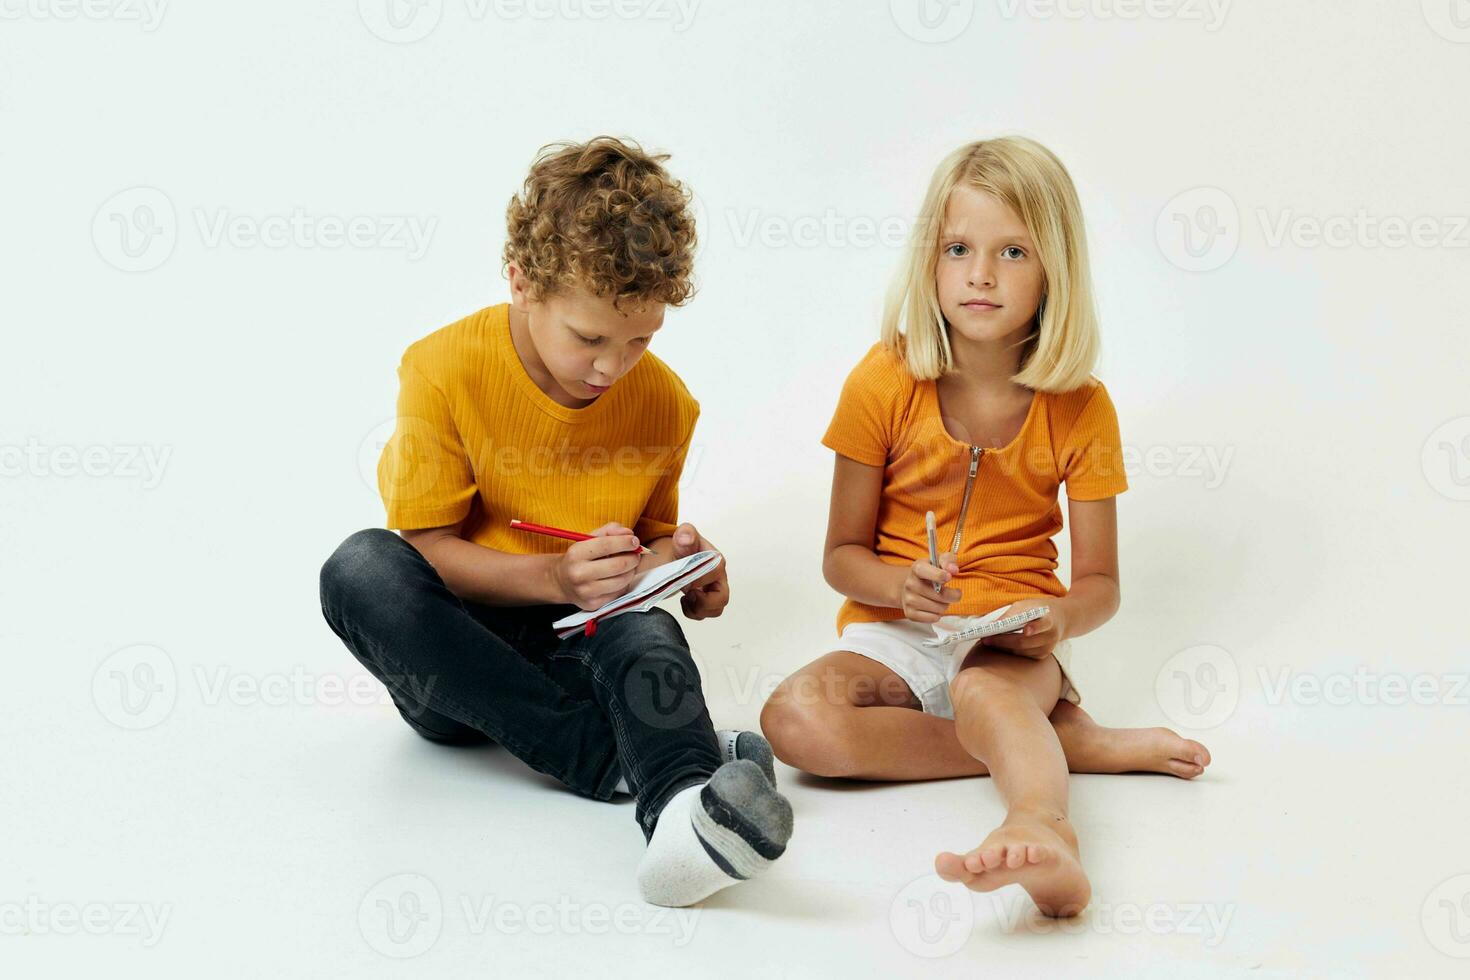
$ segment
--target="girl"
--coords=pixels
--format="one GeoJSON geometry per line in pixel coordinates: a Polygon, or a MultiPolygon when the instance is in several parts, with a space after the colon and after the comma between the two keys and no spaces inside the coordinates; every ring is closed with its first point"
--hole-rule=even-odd
{"type": "MultiPolygon", "coordinates": [[[[884,313],[881,339],[850,374],[823,443],[837,452],[823,575],[845,597],[835,649],[786,679],[763,708],[762,726],[778,757],[802,770],[824,775],[889,781],[990,774],[1009,810],[1003,823],[966,854],[941,852],[935,870],[946,879],[984,891],[1019,882],[1046,915],[1077,915],[1091,898],[1068,813],[1067,773],[1153,770],[1193,779],[1211,760],[1205,747],[1166,729],[1106,729],[1080,709],[1080,696],[1066,670],[1071,639],[1097,629],[1117,611],[1119,588],[1114,496],[1126,489],[1119,430],[1110,396],[1091,374],[1100,345],[1075,187],[1061,162],[1047,148],[1023,137],[987,140],[960,147],[939,165],[884,313]],[[942,617],[976,616],[1006,606],[1010,614],[1043,605],[1048,611],[1019,632],[947,647],[925,647],[942,617]],[[1063,527],[1057,489],[1066,484],[1071,535],[1070,589],[1055,577],[1057,550],[1051,539],[1063,527]],[[947,547],[937,565],[930,563],[924,517],[933,510],[947,547]]],[[[948,617],[942,627],[965,626],[965,620],[948,617]]]]}

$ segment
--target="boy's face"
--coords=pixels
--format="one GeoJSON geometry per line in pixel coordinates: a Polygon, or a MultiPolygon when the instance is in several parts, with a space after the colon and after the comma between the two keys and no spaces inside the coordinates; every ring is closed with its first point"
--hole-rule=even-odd
{"type": "Polygon", "coordinates": [[[988,344],[998,342],[1013,343],[1027,336],[1040,302],[1044,284],[1044,270],[1022,219],[1005,203],[990,193],[960,185],[951,193],[940,232],[939,253],[936,265],[936,284],[940,309],[952,332],[969,341],[988,344]]]}
{"type": "Polygon", "coordinates": [[[633,368],[664,321],[665,303],[651,303],[638,307],[625,304],[621,310],[614,307],[612,299],[595,295],[583,289],[567,289],[532,300],[523,274],[514,265],[510,269],[514,339],[517,333],[514,322],[519,313],[531,351],[522,350],[517,337],[518,352],[534,380],[553,400],[570,407],[581,407],[596,399],[633,368]]]}

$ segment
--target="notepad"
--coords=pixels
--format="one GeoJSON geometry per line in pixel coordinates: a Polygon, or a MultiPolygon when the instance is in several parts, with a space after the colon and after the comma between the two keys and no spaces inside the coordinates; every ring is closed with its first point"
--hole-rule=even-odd
{"type": "Polygon", "coordinates": [[[1004,616],[1005,611],[1010,608],[1009,604],[982,616],[945,616],[933,625],[935,638],[922,640],[923,645],[929,647],[949,646],[958,643],[1016,631],[1029,622],[1046,615],[1049,611],[1048,606],[1033,607],[1011,616],[1004,616]]]}
{"type": "Polygon", "coordinates": [[[627,592],[596,610],[579,612],[558,620],[552,624],[559,638],[564,639],[582,631],[589,636],[594,635],[600,622],[626,613],[647,612],[665,599],[679,592],[718,567],[722,561],[721,553],[714,551],[702,551],[687,557],[670,562],[652,569],[637,578],[627,592]]]}

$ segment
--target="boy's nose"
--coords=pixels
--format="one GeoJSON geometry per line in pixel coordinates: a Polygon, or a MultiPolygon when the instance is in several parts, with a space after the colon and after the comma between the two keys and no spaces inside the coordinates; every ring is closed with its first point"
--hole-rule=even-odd
{"type": "Polygon", "coordinates": [[[606,378],[611,382],[619,378],[622,374],[623,360],[621,356],[608,354],[594,360],[593,367],[600,377],[606,378]]]}

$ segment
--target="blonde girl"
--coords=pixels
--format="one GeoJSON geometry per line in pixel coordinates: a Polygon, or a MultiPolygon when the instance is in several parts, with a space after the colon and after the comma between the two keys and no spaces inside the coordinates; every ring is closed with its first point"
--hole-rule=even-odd
{"type": "Polygon", "coordinates": [[[1104,625],[1120,605],[1115,496],[1127,489],[1115,408],[1103,384],[1091,375],[1100,349],[1081,210],[1070,176],[1055,155],[1033,140],[1010,137],[970,143],[949,155],[936,170],[883,317],[881,339],[850,373],[823,443],[836,453],[824,564],[825,581],[845,596],[833,650],[786,679],[764,707],[761,724],[778,758],[813,774],[875,780],[907,780],[990,774],[1009,811],[1003,823],[966,852],[938,854],[937,873],[982,892],[1019,882],[1047,915],[1074,915],[1087,905],[1091,893],[1068,812],[1068,772],[1156,771],[1193,779],[1210,763],[1206,748],[1167,729],[1106,729],[1092,721],[1067,670],[1072,640],[1104,625]],[[1038,605],[1048,610],[1021,632],[945,647],[926,646],[923,640],[1004,606],[1010,615],[1038,605]],[[1071,538],[1071,585],[1061,585],[1053,536],[1064,527],[1058,490],[1065,485],[1071,538]],[[935,512],[943,554],[936,565],[929,560],[925,514],[935,512]]]}

